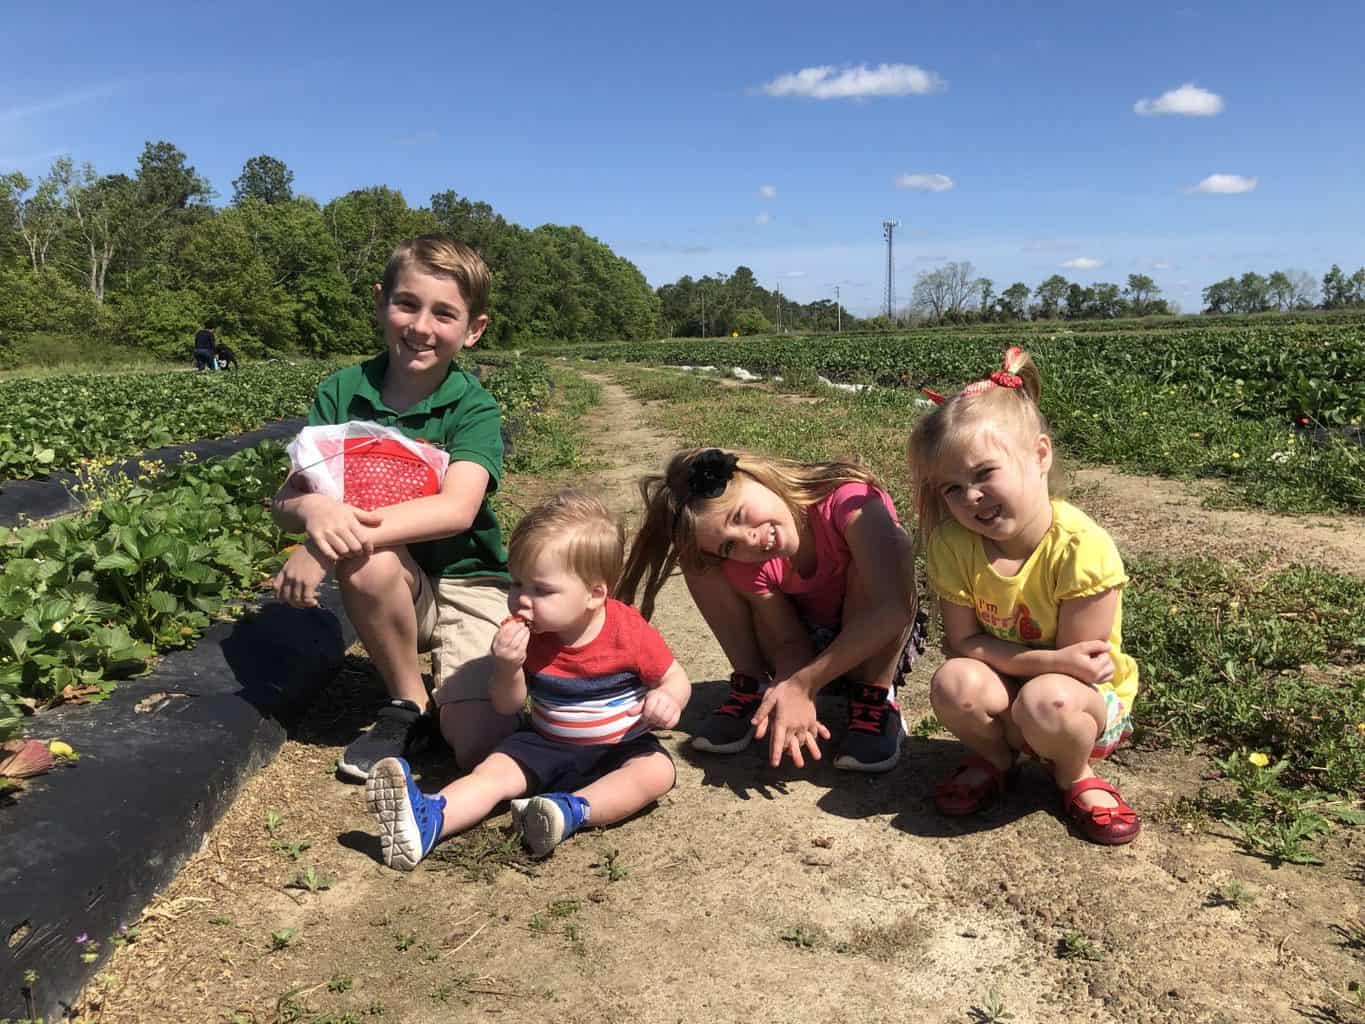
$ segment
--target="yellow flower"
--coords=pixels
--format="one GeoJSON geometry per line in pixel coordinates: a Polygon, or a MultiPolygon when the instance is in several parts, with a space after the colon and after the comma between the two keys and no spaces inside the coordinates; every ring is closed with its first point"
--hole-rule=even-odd
{"type": "Polygon", "coordinates": [[[1240,453],[1238,452],[1233,452],[1231,457],[1234,459],[1240,459],[1240,453]]]}
{"type": "Polygon", "coordinates": [[[1265,768],[1269,763],[1269,757],[1264,753],[1256,752],[1248,755],[1248,761],[1252,764],[1259,768],[1265,768]]]}
{"type": "Polygon", "coordinates": [[[1365,722],[1360,722],[1356,724],[1356,730],[1360,735],[1365,736],[1365,722]]]}
{"type": "Polygon", "coordinates": [[[55,757],[66,758],[71,758],[74,752],[73,749],[68,743],[58,740],[52,740],[48,745],[49,752],[55,757]]]}

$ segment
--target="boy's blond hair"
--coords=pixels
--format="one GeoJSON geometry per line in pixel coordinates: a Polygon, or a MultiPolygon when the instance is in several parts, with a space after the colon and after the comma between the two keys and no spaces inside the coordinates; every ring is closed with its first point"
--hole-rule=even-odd
{"type": "Polygon", "coordinates": [[[620,578],[624,557],[624,537],[621,525],[614,521],[602,502],[580,491],[570,489],[562,491],[527,513],[514,528],[508,543],[509,565],[514,576],[523,576],[544,552],[555,549],[565,568],[589,587],[604,583],[610,595],[620,578]]]}
{"type": "Polygon", "coordinates": [[[414,266],[429,274],[449,277],[455,281],[466,303],[470,321],[487,314],[492,277],[479,253],[468,245],[443,234],[429,234],[403,241],[393,250],[385,267],[381,287],[385,302],[397,285],[398,277],[404,269],[414,266]]]}

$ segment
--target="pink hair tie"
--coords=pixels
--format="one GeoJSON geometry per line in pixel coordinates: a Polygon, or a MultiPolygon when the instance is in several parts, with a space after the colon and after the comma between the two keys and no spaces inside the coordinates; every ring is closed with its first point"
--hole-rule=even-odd
{"type": "Polygon", "coordinates": [[[989,381],[1001,387],[1011,389],[1019,389],[1023,387],[1023,382],[1022,377],[1016,374],[1003,371],[995,371],[989,376],[989,381]]]}

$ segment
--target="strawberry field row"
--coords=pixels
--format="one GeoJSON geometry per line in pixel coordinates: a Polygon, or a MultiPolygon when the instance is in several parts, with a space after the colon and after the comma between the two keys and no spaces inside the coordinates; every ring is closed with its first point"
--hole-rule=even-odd
{"type": "Polygon", "coordinates": [[[124,457],[164,445],[240,433],[269,421],[306,413],[318,383],[341,364],[319,361],[295,364],[277,363],[256,364],[230,373],[169,372],[15,378],[0,382],[0,481],[41,477],[55,471],[74,469],[84,459],[124,457]]]}
{"type": "MultiPolygon", "coordinates": [[[[143,672],[156,652],[191,646],[214,617],[253,594],[282,561],[280,550],[289,540],[273,522],[268,501],[288,473],[288,459],[281,444],[267,442],[228,458],[177,467],[163,475],[115,482],[80,515],[42,525],[0,530],[0,733],[15,700],[26,699],[39,703],[79,697],[98,699],[120,679],[143,672]]],[[[500,368],[488,386],[511,420],[548,394],[549,370],[540,360],[525,360],[500,368]]]]}
{"type": "Polygon", "coordinates": [[[1224,326],[1215,321],[1206,327],[1078,333],[1064,327],[1046,335],[1035,329],[1016,339],[1004,332],[919,331],[901,335],[836,336],[578,345],[553,350],[586,358],[669,364],[740,365],[759,372],[816,371],[838,379],[867,379],[890,385],[905,380],[950,389],[997,368],[1003,348],[1016,340],[1024,342],[1043,368],[1045,387],[1108,399],[1137,385],[1177,389],[1178,400],[1190,408],[1213,406],[1233,414],[1258,419],[1278,417],[1287,422],[1305,417],[1329,426],[1359,424],[1365,417],[1365,324],[1350,320],[1310,321],[1251,326],[1224,326]]]}

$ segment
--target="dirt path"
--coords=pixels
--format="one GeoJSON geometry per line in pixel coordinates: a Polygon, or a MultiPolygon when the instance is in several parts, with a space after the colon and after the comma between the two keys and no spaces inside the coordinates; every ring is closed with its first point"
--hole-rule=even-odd
{"type": "MultiPolygon", "coordinates": [[[[383,869],[360,789],[334,780],[331,762],[375,706],[377,683],[358,659],[272,765],[258,775],[143,925],[138,941],[120,950],[86,1009],[92,1021],[423,1022],[497,1019],[578,1022],[935,1022],[985,1020],[989,993],[996,993],[1015,1022],[1264,1022],[1356,1020],[1330,995],[1365,973],[1345,930],[1360,914],[1361,846],[1333,849],[1326,868],[1270,868],[1217,835],[1184,831],[1167,808],[1199,787],[1198,761],[1171,753],[1125,752],[1105,771],[1148,816],[1148,829],[1132,847],[1100,850],[1067,835],[1049,783],[1032,770],[1006,805],[979,821],[953,824],[936,817],[929,803],[932,782],[959,754],[951,741],[911,738],[898,769],[882,777],[855,777],[828,769],[770,771],[753,751],[729,758],[693,755],[684,744],[700,717],[721,698],[727,666],[676,580],[662,594],[655,621],[698,686],[686,718],[666,742],[678,757],[679,785],[656,809],[618,827],[573,838],[543,864],[513,868],[475,857],[483,832],[443,847],[449,856],[405,875],[383,869]],[[310,864],[332,887],[315,893],[283,886],[310,864]],[[1213,894],[1236,880],[1254,895],[1245,906],[1222,905],[1213,894]],[[282,819],[272,839],[262,824],[273,807],[282,819]],[[1062,957],[1068,933],[1073,954],[1092,948],[1097,959],[1062,957]],[[312,843],[292,862],[288,844],[312,843]]],[[[634,480],[673,448],[621,388],[600,379],[605,394],[597,425],[602,472],[577,484],[597,488],[614,508],[634,507],[634,480]]],[[[926,713],[928,660],[903,698],[911,725],[926,713]]],[[[446,761],[435,756],[419,764],[429,785],[448,779],[446,761]]],[[[545,483],[510,481],[508,490],[528,497],[545,483]]],[[[838,735],[843,716],[832,701],[827,714],[838,735]]]]}

